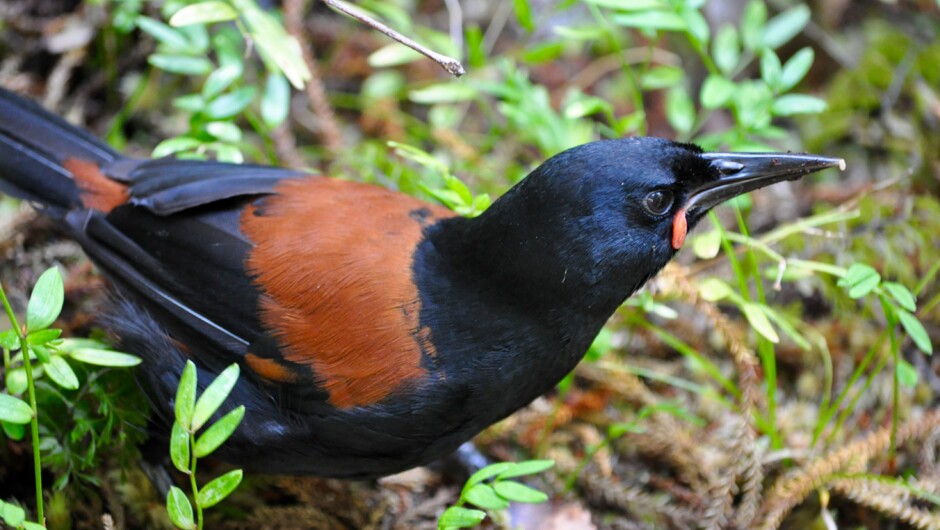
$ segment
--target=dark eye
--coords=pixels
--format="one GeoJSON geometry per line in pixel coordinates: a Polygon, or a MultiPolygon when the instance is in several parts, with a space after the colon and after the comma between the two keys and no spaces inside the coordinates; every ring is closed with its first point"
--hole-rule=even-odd
{"type": "Polygon", "coordinates": [[[672,192],[668,190],[658,190],[650,193],[644,198],[644,206],[649,213],[653,215],[661,215],[667,212],[673,204],[674,196],[672,192]]]}

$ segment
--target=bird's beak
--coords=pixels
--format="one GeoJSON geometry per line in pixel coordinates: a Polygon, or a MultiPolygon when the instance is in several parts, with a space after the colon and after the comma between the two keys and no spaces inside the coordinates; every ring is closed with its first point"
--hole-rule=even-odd
{"type": "Polygon", "coordinates": [[[684,241],[688,220],[694,220],[715,206],[732,198],[751,191],[786,180],[797,180],[807,174],[831,167],[837,166],[844,170],[846,162],[842,159],[825,157],[808,154],[774,153],[706,153],[699,155],[719,171],[720,177],[693,190],[674,220],[673,247],[678,250],[684,241]]]}

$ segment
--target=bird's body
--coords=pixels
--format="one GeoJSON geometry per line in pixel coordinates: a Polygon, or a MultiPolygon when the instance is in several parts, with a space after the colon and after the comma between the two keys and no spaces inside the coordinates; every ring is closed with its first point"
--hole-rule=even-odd
{"type": "Polygon", "coordinates": [[[185,358],[196,360],[203,382],[234,361],[244,372],[228,403],[246,405],[245,420],[219,454],[242,466],[269,472],[358,478],[380,476],[431,462],[550,389],[576,365],[601,327],[620,304],[672,258],[687,231],[715,202],[757,187],[834,165],[836,161],[800,155],[716,156],[689,145],[648,138],[596,142],[567,151],[546,162],[476,219],[456,217],[446,209],[379,187],[269,167],[167,159],[138,160],[122,157],[95,139],[19,97],[0,90],[0,190],[39,203],[67,229],[114,284],[120,296],[104,322],[123,348],[145,358],[138,373],[158,416],[170,422],[176,386],[185,358]],[[761,177],[748,176],[750,159],[761,177]]]}

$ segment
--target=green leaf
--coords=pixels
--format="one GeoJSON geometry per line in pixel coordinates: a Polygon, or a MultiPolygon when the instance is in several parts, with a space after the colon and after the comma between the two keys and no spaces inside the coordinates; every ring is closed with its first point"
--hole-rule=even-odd
{"type": "Polygon", "coordinates": [[[136,20],[137,27],[154,38],[161,44],[176,51],[189,51],[190,45],[189,41],[182,32],[167,25],[160,21],[148,17],[138,16],[136,20]]]}
{"type": "Polygon", "coordinates": [[[63,280],[57,268],[53,267],[46,270],[38,279],[33,289],[27,305],[27,332],[32,332],[44,329],[51,325],[59,315],[63,306],[64,294],[63,280]]]}
{"type": "Polygon", "coordinates": [[[710,109],[715,109],[724,106],[729,103],[736,89],[736,85],[731,81],[720,75],[710,75],[704,82],[701,89],[700,100],[703,107],[710,109]]]}
{"type": "Polygon", "coordinates": [[[223,119],[232,117],[243,111],[252,101],[255,97],[256,91],[255,87],[251,86],[246,86],[220,96],[207,104],[204,113],[208,117],[215,120],[223,119]]]}
{"type": "Polygon", "coordinates": [[[25,368],[21,367],[10,369],[6,374],[6,389],[11,394],[22,394],[28,389],[28,381],[26,375],[25,368]]]}
{"type": "Polygon", "coordinates": [[[530,32],[534,31],[535,27],[530,4],[528,0],[513,0],[513,5],[516,18],[521,27],[527,31],[530,32]]]}
{"type": "Polygon", "coordinates": [[[761,304],[750,302],[744,302],[741,306],[742,311],[750,324],[757,332],[771,342],[777,344],[780,339],[765,313],[764,308],[761,304]]]}
{"type": "Polygon", "coordinates": [[[27,342],[31,345],[43,345],[58,339],[62,332],[62,329],[51,328],[47,328],[27,334],[27,342]]]}
{"type": "Polygon", "coordinates": [[[32,408],[24,401],[8,394],[0,393],[0,421],[3,421],[16,424],[25,424],[30,422],[32,418],[32,408]]]}
{"type": "Polygon", "coordinates": [[[687,32],[694,42],[697,48],[701,50],[706,50],[710,36],[710,29],[708,23],[699,10],[695,9],[687,9],[682,10],[681,15],[684,20],[687,27],[687,32]]]}
{"type": "Polygon", "coordinates": [[[371,54],[367,57],[367,61],[368,65],[374,68],[380,68],[397,66],[413,62],[424,57],[420,53],[402,44],[396,42],[382,47],[371,54]]]}
{"type": "Polygon", "coordinates": [[[771,109],[774,115],[781,116],[787,116],[799,114],[816,114],[824,111],[827,107],[827,103],[823,100],[812,96],[800,94],[789,94],[778,97],[773,103],[771,109]]]}
{"type": "Polygon", "coordinates": [[[70,357],[81,362],[98,366],[121,367],[128,367],[135,366],[141,363],[141,358],[130,354],[110,350],[90,348],[79,348],[69,353],[70,357]]]}
{"type": "Polygon", "coordinates": [[[814,62],[814,50],[809,47],[804,47],[797,52],[787,61],[782,70],[779,89],[783,91],[789,90],[796,86],[806,75],[814,62]]]}
{"type": "Polygon", "coordinates": [[[740,44],[737,30],[732,25],[724,25],[717,34],[713,42],[713,48],[712,53],[716,64],[724,76],[732,76],[740,58],[740,44]]]}
{"type": "Polygon", "coordinates": [[[774,324],[797,344],[797,346],[806,351],[810,350],[811,346],[809,342],[796,328],[788,319],[768,306],[763,306],[764,311],[772,322],[774,324]]]}
{"type": "Polygon", "coordinates": [[[605,112],[612,111],[612,107],[609,102],[600,98],[589,96],[583,96],[565,105],[563,110],[563,114],[566,118],[573,119],[577,119],[592,115],[601,112],[605,112]]]}
{"type": "MultiPolygon", "coordinates": [[[[542,459],[540,460],[529,460],[516,463],[513,463],[511,467],[497,476],[498,480],[539,473],[551,468],[555,465],[555,460],[542,459]]],[[[602,336],[599,333],[598,337],[602,336]]],[[[610,333],[608,330],[608,337],[610,333]]],[[[605,328],[602,333],[607,329],[605,328]]]]}
{"type": "Polygon", "coordinates": [[[684,88],[680,87],[675,87],[667,92],[666,107],[666,115],[669,122],[676,131],[682,133],[686,133],[690,132],[694,124],[695,118],[695,110],[693,102],[684,88]]]}
{"type": "Polygon", "coordinates": [[[243,477],[243,471],[240,469],[236,469],[220,476],[212,480],[201,489],[196,496],[197,505],[204,509],[215,505],[223,500],[235,490],[241,482],[243,477]]]}
{"type": "Polygon", "coordinates": [[[761,78],[774,93],[778,92],[781,78],[782,67],[779,59],[773,50],[767,48],[762,51],[760,64],[761,68],[761,78]]]}
{"type": "Polygon", "coordinates": [[[624,11],[645,11],[653,9],[666,9],[670,5],[664,0],[583,0],[587,3],[593,4],[602,7],[624,11]]]}
{"type": "Polygon", "coordinates": [[[461,495],[464,500],[474,505],[487,510],[501,510],[509,507],[509,502],[497,495],[490,484],[480,483],[475,485],[461,495]]]}
{"type": "Polygon", "coordinates": [[[270,129],[274,129],[286,120],[290,111],[290,86],[285,76],[278,73],[270,73],[267,77],[264,91],[261,101],[261,116],[264,122],[270,129]]]}
{"type": "Polygon", "coordinates": [[[692,244],[694,254],[701,259],[711,259],[718,255],[721,247],[721,232],[717,230],[713,230],[697,236],[693,240],[692,244]]]}
{"type": "Polygon", "coordinates": [[[918,381],[918,373],[914,366],[905,360],[900,358],[895,368],[898,379],[901,385],[908,388],[914,388],[918,381]]]}
{"type": "Polygon", "coordinates": [[[42,364],[50,362],[51,355],[49,350],[46,345],[38,344],[30,347],[30,351],[42,364]]]}
{"type": "Polygon", "coordinates": [[[8,329],[0,333],[0,348],[8,350],[15,350],[20,348],[19,336],[16,330],[12,329],[8,329]]]}
{"type": "Polygon", "coordinates": [[[238,13],[231,6],[225,2],[219,1],[205,1],[181,7],[169,20],[169,24],[174,27],[183,26],[194,24],[205,24],[217,22],[234,20],[238,17],[238,13]]]}
{"type": "Polygon", "coordinates": [[[197,372],[195,364],[188,359],[180,378],[174,404],[175,410],[175,419],[182,427],[188,431],[196,432],[192,425],[192,421],[195,403],[197,384],[197,372]]]}
{"type": "Polygon", "coordinates": [[[472,474],[467,480],[463,489],[465,491],[471,487],[488,479],[494,477],[507,470],[512,468],[513,464],[509,462],[498,462],[486,466],[472,474]]]}
{"type": "MultiPolygon", "coordinates": [[[[47,530],[47,528],[41,524],[29,521],[24,521],[22,528],[24,530],[47,530]]],[[[64,489],[64,484],[63,487],[64,489]]]]}
{"type": "Polygon", "coordinates": [[[685,31],[687,27],[686,21],[679,15],[670,11],[649,10],[615,14],[610,18],[613,23],[621,26],[647,30],[678,31],[685,31]]]}
{"type": "Polygon", "coordinates": [[[237,428],[242,420],[246,408],[242,405],[234,409],[220,419],[205,430],[198,438],[195,443],[194,450],[195,455],[200,458],[209,455],[219,447],[224,441],[228,439],[237,428]]]}
{"type": "Polygon", "coordinates": [[[699,284],[699,293],[702,298],[709,302],[717,302],[731,295],[733,291],[727,283],[717,278],[707,278],[699,284]]]}
{"type": "Polygon", "coordinates": [[[207,78],[203,86],[199,103],[198,110],[203,108],[205,100],[210,100],[220,94],[243,74],[243,66],[239,63],[233,63],[221,66],[213,71],[207,78]]]}
{"type": "Polygon", "coordinates": [[[213,64],[207,58],[186,55],[182,54],[151,54],[148,58],[148,63],[155,67],[168,72],[185,75],[204,75],[209,73],[213,69],[213,64]]]}
{"type": "Polygon", "coordinates": [[[911,313],[903,309],[899,308],[897,312],[902,326],[918,348],[927,355],[932,355],[933,351],[932,343],[928,334],[921,322],[911,313]]]}
{"type": "Polygon", "coordinates": [[[256,45],[258,52],[270,70],[279,69],[296,89],[302,89],[307,81],[311,78],[311,74],[304,61],[301,46],[270,13],[263,10],[254,2],[239,1],[233,3],[240,12],[242,17],[249,29],[249,33],[256,45]]]}
{"type": "Polygon", "coordinates": [[[493,485],[496,494],[505,499],[513,502],[528,503],[541,503],[548,500],[548,496],[544,493],[538,490],[515,481],[496,481],[493,485]]]}
{"type": "Polygon", "coordinates": [[[472,100],[478,96],[477,89],[468,84],[460,82],[448,82],[431,85],[422,89],[409,91],[409,100],[417,103],[431,105],[429,104],[452,103],[472,100]]]}
{"type": "Polygon", "coordinates": [[[908,288],[901,284],[896,282],[883,282],[882,286],[895,301],[897,301],[900,306],[908,311],[912,312],[916,311],[916,301],[915,297],[908,288]]]}
{"type": "Polygon", "coordinates": [[[193,410],[191,428],[192,432],[198,431],[219,408],[228,396],[233,387],[237,382],[239,374],[239,366],[236,364],[232,364],[220,373],[216,378],[205,390],[199,398],[193,410]]]}
{"type": "Polygon", "coordinates": [[[438,522],[438,526],[439,530],[446,530],[464,528],[470,528],[475,526],[482,522],[486,515],[484,511],[457,506],[451,506],[443,513],[438,522]]]}
{"type": "Polygon", "coordinates": [[[740,25],[741,29],[741,39],[744,46],[747,50],[754,52],[761,46],[767,18],[767,7],[763,0],[750,0],[745,8],[740,25]]]}
{"type": "Polygon", "coordinates": [[[182,424],[178,421],[174,421],[171,430],[171,434],[169,442],[169,451],[172,462],[175,468],[184,473],[188,474],[191,472],[190,467],[190,434],[182,424]]]}
{"type": "Polygon", "coordinates": [[[168,514],[174,525],[183,530],[192,530],[196,528],[194,520],[192,507],[189,500],[181,489],[172,485],[170,491],[168,492],[166,504],[168,514]]]}
{"type": "Polygon", "coordinates": [[[79,382],[77,377],[73,370],[66,360],[62,356],[56,355],[51,357],[49,362],[45,366],[45,373],[59,386],[68,390],[76,390],[79,386],[79,382]]]}
{"type": "Polygon", "coordinates": [[[215,121],[206,124],[206,130],[209,134],[218,139],[225,142],[239,142],[242,138],[242,131],[237,125],[231,122],[223,121],[215,121]]]}
{"type": "Polygon", "coordinates": [[[779,14],[771,19],[767,24],[762,36],[762,44],[767,47],[772,49],[776,49],[785,44],[802,31],[810,20],[810,10],[805,4],[799,4],[779,14]]]}
{"type": "Polygon", "coordinates": [[[881,278],[878,272],[870,266],[862,263],[856,263],[848,268],[844,277],[839,281],[839,285],[846,287],[851,298],[857,299],[867,295],[880,284],[881,278]]]}
{"type": "Polygon", "coordinates": [[[680,83],[685,77],[684,71],[680,68],[672,66],[656,66],[649,69],[643,77],[641,82],[643,90],[653,90],[673,87],[680,83]]]}
{"type": "Polygon", "coordinates": [[[24,424],[19,424],[2,421],[0,421],[0,426],[7,437],[15,441],[21,441],[25,436],[26,430],[24,424]]]}
{"type": "Polygon", "coordinates": [[[8,525],[14,527],[18,527],[24,523],[26,515],[25,511],[20,507],[16,505],[2,501],[0,501],[0,519],[8,525]]]}
{"type": "Polygon", "coordinates": [[[189,137],[181,136],[168,139],[161,142],[155,147],[152,156],[155,158],[161,158],[179,152],[194,149],[202,145],[202,141],[189,137]]]}

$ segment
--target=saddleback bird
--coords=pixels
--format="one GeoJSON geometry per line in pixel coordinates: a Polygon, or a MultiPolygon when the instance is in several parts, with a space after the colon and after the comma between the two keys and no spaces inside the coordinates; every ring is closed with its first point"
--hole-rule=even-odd
{"type": "Polygon", "coordinates": [[[544,394],[575,367],[612,313],[676,254],[688,233],[713,206],[742,193],[840,164],[842,160],[803,154],[705,153],[698,146],[654,138],[630,138],[594,142],[567,150],[546,161],[476,218],[462,218],[441,207],[380,187],[272,167],[174,159],[139,160],[122,156],[98,140],[21,97],[0,90],[0,190],[36,203],[74,237],[120,293],[105,322],[123,349],[144,357],[137,373],[158,417],[169,425],[178,378],[186,359],[194,359],[205,382],[233,361],[242,365],[242,375],[228,402],[247,406],[243,423],[217,454],[236,465],[266,472],[356,478],[377,477],[425,464],[448,454],[477,433],[544,394]]]}

